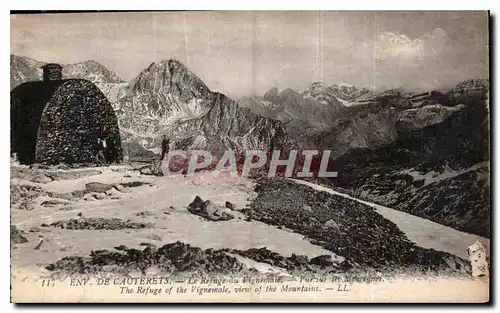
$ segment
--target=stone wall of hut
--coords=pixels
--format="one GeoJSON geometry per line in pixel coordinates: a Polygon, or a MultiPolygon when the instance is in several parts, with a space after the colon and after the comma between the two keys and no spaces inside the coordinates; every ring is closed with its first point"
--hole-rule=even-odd
{"type": "Polygon", "coordinates": [[[51,164],[64,163],[98,163],[98,155],[101,148],[98,139],[106,139],[107,144],[106,155],[109,162],[119,162],[123,161],[123,155],[117,119],[112,107],[103,93],[90,81],[78,79],[71,79],[66,81],[60,86],[47,103],[41,117],[36,144],[35,161],[39,163],[51,164]]]}

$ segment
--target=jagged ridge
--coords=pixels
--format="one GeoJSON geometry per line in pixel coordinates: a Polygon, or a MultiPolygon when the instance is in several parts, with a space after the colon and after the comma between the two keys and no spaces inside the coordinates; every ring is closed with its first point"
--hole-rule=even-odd
{"type": "Polygon", "coordinates": [[[267,149],[284,141],[285,134],[280,122],[254,114],[249,109],[241,107],[234,101],[223,94],[211,91],[198,77],[177,60],[167,60],[154,63],[140,73],[130,82],[126,96],[118,101],[120,108],[117,112],[122,128],[137,138],[145,148],[154,149],[159,146],[159,141],[162,134],[166,134],[174,140],[179,148],[211,148],[251,149],[256,148],[267,149]]]}

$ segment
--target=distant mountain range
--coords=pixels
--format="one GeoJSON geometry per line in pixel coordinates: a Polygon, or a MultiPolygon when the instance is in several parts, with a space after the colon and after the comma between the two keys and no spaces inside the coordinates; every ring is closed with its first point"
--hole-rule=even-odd
{"type": "MultiPolygon", "coordinates": [[[[327,85],[321,82],[313,83],[304,91],[270,89],[260,98],[247,98],[237,103],[221,93],[213,92],[193,73],[177,60],[166,60],[149,65],[129,82],[125,82],[114,73],[95,61],[64,65],[63,78],[85,78],[95,83],[111,101],[118,117],[125,144],[131,140],[148,150],[157,152],[161,135],[167,134],[184,147],[220,146],[238,148],[268,148],[284,142],[286,137],[301,147],[332,149],[334,158],[340,157],[352,149],[375,149],[394,142],[402,129],[415,130],[434,124],[438,124],[463,107],[461,101],[471,94],[483,93],[489,89],[488,81],[479,79],[465,81],[447,92],[431,91],[420,93],[407,93],[402,90],[390,90],[377,93],[368,89],[342,84],[327,85]],[[273,131],[265,131],[270,126],[273,131]]],[[[11,55],[11,89],[22,82],[42,79],[41,66],[46,63],[29,58],[11,55]]]]}
{"type": "MultiPolygon", "coordinates": [[[[72,78],[80,78],[87,79],[95,83],[118,83],[125,82],[113,72],[109,70],[99,63],[91,60],[73,64],[62,64],[63,68],[63,77],[72,78]]],[[[42,80],[43,72],[41,67],[48,62],[42,62],[26,57],[11,55],[10,57],[11,71],[10,79],[11,89],[24,82],[42,80]]]]}
{"type": "Polygon", "coordinates": [[[303,92],[287,89],[280,91],[273,87],[260,98],[242,99],[241,104],[253,109],[257,113],[280,120],[284,123],[288,134],[299,147],[313,149],[330,149],[339,176],[328,182],[352,192],[356,196],[423,217],[454,228],[488,237],[490,236],[489,125],[489,82],[485,79],[469,79],[448,90],[420,92],[409,92],[399,89],[375,92],[350,86],[326,85],[322,83],[314,83],[303,92]]]}
{"type": "MultiPolygon", "coordinates": [[[[129,82],[125,82],[102,65],[94,61],[64,65],[63,74],[65,78],[85,78],[95,83],[112,103],[119,121],[124,151],[129,158],[151,158],[158,152],[162,135],[167,134],[179,149],[208,149],[212,151],[253,149],[270,150],[290,147],[331,150],[339,176],[329,182],[361,197],[444,224],[457,229],[489,237],[490,188],[489,177],[489,81],[484,79],[469,79],[448,90],[413,93],[400,89],[377,92],[344,84],[330,85],[317,81],[303,91],[270,89],[261,97],[246,98],[237,102],[221,93],[212,91],[192,72],[176,59],[152,63],[129,82]]],[[[28,58],[11,55],[11,88],[29,80],[41,80],[41,67],[44,63],[28,58]]]]}

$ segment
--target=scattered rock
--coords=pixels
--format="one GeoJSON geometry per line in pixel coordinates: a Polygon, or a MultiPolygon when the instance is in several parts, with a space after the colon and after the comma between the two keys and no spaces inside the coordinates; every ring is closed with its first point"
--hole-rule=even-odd
{"type": "MultiPolygon", "coordinates": [[[[143,223],[133,222],[129,220],[125,221],[118,218],[91,218],[79,217],[65,221],[59,221],[51,223],[50,226],[55,227],[66,229],[77,230],[85,229],[92,230],[112,230],[131,229],[152,228],[154,224],[148,223],[143,223]]],[[[48,227],[43,224],[42,225],[44,227],[48,227]]]]}
{"type": "Polygon", "coordinates": [[[37,169],[28,167],[11,167],[11,177],[16,177],[23,180],[28,180],[32,182],[39,183],[47,183],[52,181],[52,179],[51,178],[46,176],[43,172],[37,169]]]}
{"type": "Polygon", "coordinates": [[[225,203],[225,207],[231,210],[235,210],[235,208],[234,204],[230,203],[232,202],[226,201],[225,203]]]}
{"type": "Polygon", "coordinates": [[[17,185],[11,184],[10,189],[10,203],[12,208],[18,203],[31,201],[38,197],[47,195],[47,192],[41,188],[37,186],[31,185],[17,185]]]}
{"type": "Polygon", "coordinates": [[[163,171],[162,173],[161,166],[162,162],[158,160],[154,160],[146,167],[141,168],[140,173],[143,174],[148,175],[163,176],[163,171]]]}
{"type": "Polygon", "coordinates": [[[303,210],[310,212],[312,212],[312,210],[311,206],[307,205],[305,205],[304,207],[303,205],[303,210]]]}
{"type": "Polygon", "coordinates": [[[35,176],[32,181],[38,183],[43,183],[41,184],[52,182],[50,181],[54,181],[54,178],[49,175],[45,174],[40,174],[36,176],[35,176]]]}
{"type": "Polygon", "coordinates": [[[286,269],[290,272],[302,272],[306,271],[311,272],[319,271],[319,269],[328,269],[328,272],[339,272],[339,264],[334,261],[331,256],[327,255],[316,257],[309,261],[306,255],[296,255],[294,254],[290,257],[285,257],[264,247],[260,248],[256,248],[245,250],[237,250],[231,249],[227,251],[233,254],[240,255],[258,262],[270,264],[270,265],[286,269]]]}
{"type": "Polygon", "coordinates": [[[155,214],[149,211],[143,211],[141,212],[140,212],[134,215],[139,216],[145,218],[145,217],[154,215],[155,214]]]}
{"type": "Polygon", "coordinates": [[[29,211],[34,209],[34,206],[31,201],[22,201],[17,207],[17,209],[22,210],[27,210],[29,211]]]}
{"type": "Polygon", "coordinates": [[[160,241],[163,239],[159,236],[155,234],[150,235],[152,236],[148,236],[148,238],[153,240],[160,241]]]}
{"type": "Polygon", "coordinates": [[[211,274],[222,275],[248,273],[248,269],[234,257],[230,256],[225,251],[211,249],[203,250],[178,241],[163,246],[157,249],[155,245],[147,244],[141,246],[147,246],[142,250],[128,248],[123,245],[115,248],[116,251],[102,250],[92,251],[89,257],[67,256],[47,266],[46,269],[53,272],[51,277],[58,278],[73,275],[108,273],[117,273],[129,275],[135,274],[140,276],[149,271],[167,273],[171,276],[180,273],[195,273],[203,275],[211,274]]]}
{"type": "Polygon", "coordinates": [[[112,168],[110,169],[114,172],[122,173],[125,173],[130,170],[132,169],[129,167],[114,167],[116,168],[112,168]]]}
{"type": "Polygon", "coordinates": [[[466,274],[469,267],[469,265],[464,260],[454,256],[450,256],[444,259],[450,268],[450,269],[466,274]]]}
{"type": "Polygon", "coordinates": [[[60,208],[59,209],[59,210],[64,211],[68,211],[73,210],[73,207],[70,205],[65,205],[60,208]]]}
{"type": "Polygon", "coordinates": [[[75,197],[71,194],[73,193],[62,193],[52,192],[48,192],[47,195],[52,198],[58,199],[69,200],[67,201],[74,200],[75,197]]]}
{"type": "Polygon", "coordinates": [[[23,236],[23,232],[17,229],[16,226],[12,225],[10,227],[10,239],[11,245],[15,244],[19,244],[28,242],[28,240],[23,236]]]}
{"type": "Polygon", "coordinates": [[[80,198],[84,197],[84,196],[86,192],[86,190],[76,190],[72,192],[71,195],[72,196],[76,198],[80,198]]]}
{"type": "Polygon", "coordinates": [[[134,181],[130,182],[127,182],[118,184],[116,185],[120,185],[124,187],[132,188],[133,187],[137,187],[145,185],[151,186],[152,184],[153,183],[138,181],[134,181]]]}
{"type": "Polygon", "coordinates": [[[93,176],[102,174],[102,172],[97,170],[72,170],[68,171],[58,171],[48,172],[44,174],[52,180],[72,180],[84,177],[93,176]]]}
{"type": "Polygon", "coordinates": [[[116,191],[124,193],[125,192],[130,192],[129,189],[120,184],[116,184],[114,185],[113,186],[113,187],[116,191]]]}
{"type": "Polygon", "coordinates": [[[35,250],[39,250],[42,245],[44,241],[43,238],[37,245],[34,249],[35,250]]]}
{"type": "Polygon", "coordinates": [[[151,243],[140,243],[140,246],[144,246],[148,247],[152,249],[156,249],[157,247],[157,246],[151,243]]]}
{"type": "Polygon", "coordinates": [[[83,200],[88,201],[94,201],[95,199],[94,195],[91,193],[87,194],[86,193],[83,197],[83,200]]]}

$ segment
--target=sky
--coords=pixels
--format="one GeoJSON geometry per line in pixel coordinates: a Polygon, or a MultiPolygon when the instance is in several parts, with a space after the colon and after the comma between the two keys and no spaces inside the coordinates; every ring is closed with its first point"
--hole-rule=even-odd
{"type": "Polygon", "coordinates": [[[81,13],[11,15],[11,53],[47,62],[70,63],[94,60],[102,64],[126,81],[132,79],[153,62],[171,59],[179,60],[204,81],[211,90],[222,92],[235,98],[261,94],[273,87],[303,90],[313,82],[322,81],[328,85],[341,83],[374,89],[404,88],[410,90],[447,88],[467,78],[488,78],[488,26],[487,13],[478,11],[280,11],[193,11],[189,12],[81,13]]]}

